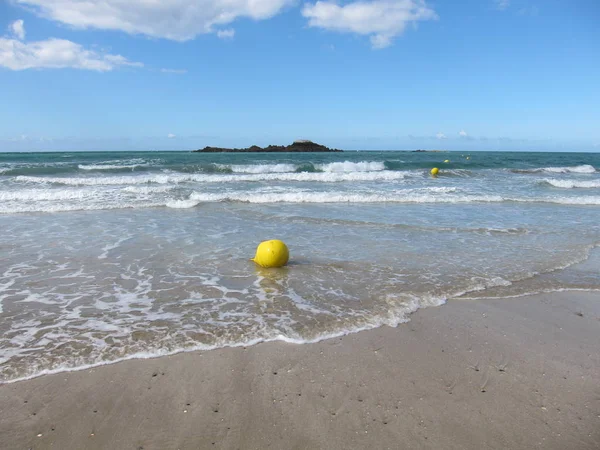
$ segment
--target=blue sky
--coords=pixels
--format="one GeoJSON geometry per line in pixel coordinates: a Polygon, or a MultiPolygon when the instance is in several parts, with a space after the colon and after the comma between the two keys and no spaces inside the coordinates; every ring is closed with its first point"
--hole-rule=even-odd
{"type": "Polygon", "coordinates": [[[102,1],[64,0],[0,0],[0,151],[39,150],[101,150],[192,149],[211,145],[234,146],[285,144],[301,137],[342,149],[406,149],[600,151],[600,3],[596,0],[495,0],[433,1],[411,0],[369,1],[222,0],[102,1]]]}

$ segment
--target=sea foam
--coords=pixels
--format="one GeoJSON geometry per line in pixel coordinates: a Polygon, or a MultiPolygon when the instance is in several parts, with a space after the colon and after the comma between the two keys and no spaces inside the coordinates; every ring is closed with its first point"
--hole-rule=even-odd
{"type": "Polygon", "coordinates": [[[325,164],[316,164],[315,168],[324,172],[335,173],[362,172],[381,171],[385,170],[384,162],[371,162],[367,161],[357,162],[346,161],[342,162],[336,162],[325,164]]]}
{"type": "Polygon", "coordinates": [[[187,174],[119,176],[83,177],[68,178],[64,177],[47,177],[17,176],[15,181],[27,183],[60,184],[64,185],[79,186],[125,185],[154,184],[174,184],[194,182],[199,183],[259,182],[264,181],[277,181],[322,182],[326,183],[350,181],[391,181],[400,180],[406,177],[407,172],[397,171],[381,171],[377,172],[317,172],[283,173],[229,174],[187,174]]]}
{"type": "Polygon", "coordinates": [[[591,180],[587,181],[583,180],[571,180],[553,179],[549,179],[547,178],[540,181],[542,183],[548,184],[555,187],[568,189],[577,188],[600,188],[600,180],[591,180]]]}

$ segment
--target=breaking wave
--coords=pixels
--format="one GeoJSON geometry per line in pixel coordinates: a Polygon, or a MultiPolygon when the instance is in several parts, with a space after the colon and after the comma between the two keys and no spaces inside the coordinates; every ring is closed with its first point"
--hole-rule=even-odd
{"type": "Polygon", "coordinates": [[[349,181],[391,181],[404,179],[408,172],[392,171],[380,171],[378,172],[320,172],[266,173],[248,173],[219,175],[215,174],[173,174],[126,176],[80,177],[75,178],[59,177],[43,177],[19,176],[15,178],[17,182],[58,184],[76,186],[129,185],[152,184],[176,184],[190,182],[207,183],[249,182],[272,181],[323,182],[327,183],[349,181]]]}
{"type": "Polygon", "coordinates": [[[600,188],[600,180],[581,181],[577,180],[571,180],[549,179],[543,179],[539,183],[547,184],[555,187],[568,189],[577,188],[600,188]]]}
{"type": "Polygon", "coordinates": [[[511,169],[512,172],[517,173],[538,173],[542,172],[551,173],[577,173],[584,174],[595,173],[596,169],[591,165],[586,164],[582,165],[575,166],[557,167],[550,167],[530,169],[511,169]]]}

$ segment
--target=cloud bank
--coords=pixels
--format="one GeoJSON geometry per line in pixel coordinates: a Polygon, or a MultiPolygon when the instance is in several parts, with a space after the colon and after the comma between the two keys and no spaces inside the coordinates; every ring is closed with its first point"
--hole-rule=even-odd
{"type": "Polygon", "coordinates": [[[99,52],[88,50],[76,43],[68,40],[51,38],[44,41],[24,42],[25,34],[24,21],[18,20],[10,25],[9,29],[16,38],[8,37],[0,38],[0,66],[16,71],[30,69],[55,69],[70,68],[106,72],[122,66],[140,67],[144,64],[137,62],[132,62],[120,55],[99,52]]]}
{"type": "MultiPolygon", "coordinates": [[[[219,38],[227,39],[234,37],[234,30],[227,26],[239,18],[250,18],[254,20],[265,20],[279,14],[284,8],[296,4],[295,0],[110,0],[97,1],[76,0],[12,0],[17,4],[32,10],[39,16],[80,29],[116,30],[131,34],[180,41],[190,40],[201,34],[216,33],[219,38]]],[[[425,0],[391,0],[357,1],[341,4],[333,0],[320,1],[305,4],[301,11],[310,26],[328,30],[369,36],[373,48],[383,48],[391,45],[393,38],[403,33],[407,26],[421,21],[438,19],[435,11],[427,5],[425,0]]]]}
{"type": "Polygon", "coordinates": [[[18,4],[31,8],[38,15],[76,28],[85,29],[117,30],[132,34],[139,34],[151,37],[162,38],[178,41],[190,40],[201,34],[218,32],[219,28],[243,17],[259,20],[267,19],[276,15],[286,6],[292,4],[294,0],[125,0],[108,0],[98,1],[76,0],[13,0],[18,4]]]}
{"type": "Polygon", "coordinates": [[[428,7],[424,0],[378,0],[374,1],[359,1],[341,5],[331,1],[318,1],[314,4],[306,4],[302,10],[302,15],[309,20],[309,26],[321,28],[326,30],[370,36],[371,43],[374,48],[383,48],[391,45],[393,38],[401,34],[409,24],[415,24],[419,21],[434,20],[438,18],[434,10],[428,7]]]}

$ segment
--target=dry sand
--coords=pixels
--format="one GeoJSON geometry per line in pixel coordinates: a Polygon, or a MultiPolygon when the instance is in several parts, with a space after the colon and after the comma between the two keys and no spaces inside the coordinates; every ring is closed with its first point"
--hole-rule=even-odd
{"type": "Polygon", "coordinates": [[[250,347],[181,354],[170,357],[125,362],[90,370],[39,377],[32,380],[0,386],[0,448],[5,449],[305,449],[558,449],[563,450],[600,449],[600,293],[563,293],[518,298],[470,301],[454,300],[445,306],[418,311],[408,323],[393,329],[387,327],[308,345],[269,343],[250,347]]]}

